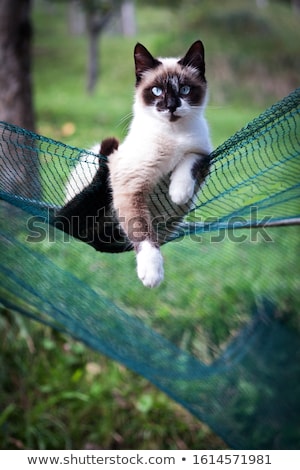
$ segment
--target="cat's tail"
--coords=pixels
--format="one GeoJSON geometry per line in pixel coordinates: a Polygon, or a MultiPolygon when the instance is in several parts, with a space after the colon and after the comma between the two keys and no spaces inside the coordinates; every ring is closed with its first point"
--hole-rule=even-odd
{"type": "Polygon", "coordinates": [[[119,145],[119,141],[114,137],[108,137],[101,142],[100,151],[99,153],[104,156],[107,157],[111,154],[116,150],[117,150],[119,145]]]}

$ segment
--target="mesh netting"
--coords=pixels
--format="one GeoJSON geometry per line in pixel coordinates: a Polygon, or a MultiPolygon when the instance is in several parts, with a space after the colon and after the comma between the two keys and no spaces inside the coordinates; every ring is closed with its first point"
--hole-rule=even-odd
{"type": "MultiPolygon", "coordinates": [[[[65,145],[1,122],[0,150],[1,154],[1,283],[0,298],[3,305],[66,332],[144,376],[210,426],[232,447],[248,449],[298,449],[300,442],[300,367],[299,306],[300,271],[298,259],[299,245],[299,230],[298,226],[278,227],[286,224],[295,225],[299,222],[300,148],[299,122],[300,93],[299,89],[259,117],[213,152],[210,172],[193,208],[185,217],[170,243],[166,243],[162,249],[165,260],[165,281],[157,290],[145,289],[136,277],[134,253],[127,250],[126,240],[118,240],[118,248],[112,243],[107,251],[125,251],[120,254],[96,253],[94,249],[51,224],[64,202],[66,181],[75,163],[89,161],[93,173],[93,165],[102,165],[104,176],[107,170],[105,159],[86,151],[65,145]]],[[[156,205],[159,194],[161,211],[168,213],[167,184],[165,180],[152,195],[152,203],[156,205]]],[[[106,190],[107,179],[97,182],[100,191],[106,190]]]]}

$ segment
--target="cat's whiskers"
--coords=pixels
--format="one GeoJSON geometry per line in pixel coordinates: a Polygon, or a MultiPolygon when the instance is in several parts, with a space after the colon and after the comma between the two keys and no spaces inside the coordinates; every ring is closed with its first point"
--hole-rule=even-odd
{"type": "Polygon", "coordinates": [[[133,111],[130,111],[130,112],[123,116],[120,120],[117,126],[118,128],[122,126],[122,134],[125,135],[126,135],[129,129],[130,123],[133,117],[133,111]]]}

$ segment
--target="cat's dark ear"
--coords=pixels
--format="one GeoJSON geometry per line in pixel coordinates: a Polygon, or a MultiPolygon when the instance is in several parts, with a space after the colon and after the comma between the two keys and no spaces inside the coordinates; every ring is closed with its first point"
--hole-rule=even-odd
{"type": "Polygon", "coordinates": [[[196,68],[199,73],[199,74],[205,81],[205,67],[204,52],[204,48],[203,43],[199,40],[195,41],[191,46],[184,57],[178,61],[179,64],[183,66],[191,66],[195,68],[196,68]]]}
{"type": "Polygon", "coordinates": [[[137,43],[134,50],[135,71],[136,75],[136,83],[138,84],[141,79],[144,72],[150,69],[156,68],[157,66],[161,64],[161,62],[154,58],[151,54],[142,44],[138,43],[137,43]]]}

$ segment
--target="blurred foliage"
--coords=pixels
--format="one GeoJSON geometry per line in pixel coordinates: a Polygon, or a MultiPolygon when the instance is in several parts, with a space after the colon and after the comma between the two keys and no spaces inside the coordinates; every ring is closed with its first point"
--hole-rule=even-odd
{"type": "Polygon", "coordinates": [[[114,134],[123,139],[130,119],[134,86],[133,49],[135,42],[140,41],[156,55],[181,55],[197,37],[203,40],[206,52],[207,76],[210,92],[210,98],[207,113],[211,127],[214,145],[220,144],[235,131],[269,106],[286,95],[299,85],[300,58],[298,52],[299,36],[298,19],[289,6],[275,2],[264,8],[257,8],[254,0],[228,0],[220,7],[215,2],[204,0],[200,2],[191,0],[184,2],[175,9],[137,4],[136,13],[138,34],[136,38],[122,37],[119,32],[117,19],[112,20],[100,41],[101,67],[101,76],[93,96],[88,96],[85,91],[86,60],[88,45],[86,35],[70,35],[67,25],[67,10],[65,5],[54,3],[50,11],[43,0],[38,0],[34,11],[35,41],[34,51],[35,63],[34,78],[37,122],[40,133],[83,147],[88,146],[108,135],[114,134]]]}

